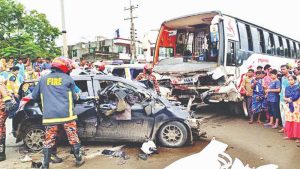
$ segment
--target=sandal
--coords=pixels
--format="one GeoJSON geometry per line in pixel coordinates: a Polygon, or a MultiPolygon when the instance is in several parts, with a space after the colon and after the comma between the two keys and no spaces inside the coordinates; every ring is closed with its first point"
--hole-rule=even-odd
{"type": "Polygon", "coordinates": [[[248,121],[249,124],[253,124],[253,121],[248,121]]]}
{"type": "Polygon", "coordinates": [[[277,129],[279,127],[277,125],[273,125],[272,128],[273,129],[277,129]]]}

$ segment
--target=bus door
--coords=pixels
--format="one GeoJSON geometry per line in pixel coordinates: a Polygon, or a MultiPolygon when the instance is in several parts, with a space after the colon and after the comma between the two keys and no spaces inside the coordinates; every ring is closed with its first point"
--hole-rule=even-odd
{"type": "Polygon", "coordinates": [[[237,51],[238,45],[239,45],[237,41],[229,40],[228,39],[227,48],[226,59],[225,66],[227,73],[228,77],[233,76],[236,78],[239,77],[239,69],[237,63],[237,51]]]}

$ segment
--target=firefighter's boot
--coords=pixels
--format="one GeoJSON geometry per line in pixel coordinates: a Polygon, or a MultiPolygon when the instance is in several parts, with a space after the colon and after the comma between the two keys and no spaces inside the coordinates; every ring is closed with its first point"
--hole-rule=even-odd
{"type": "Polygon", "coordinates": [[[85,162],[83,157],[82,154],[81,149],[80,151],[81,145],[79,143],[77,144],[75,144],[73,148],[74,152],[74,156],[76,160],[75,163],[76,161],[76,167],[80,167],[85,162]]]}
{"type": "Polygon", "coordinates": [[[50,161],[52,163],[62,163],[63,162],[62,158],[58,157],[57,154],[57,146],[56,145],[52,147],[52,151],[50,161]]]}
{"type": "Polygon", "coordinates": [[[0,161],[2,161],[6,160],[5,147],[6,149],[5,144],[5,138],[2,138],[0,141],[0,161]]]}
{"type": "Polygon", "coordinates": [[[49,164],[51,156],[51,148],[44,148],[43,150],[44,158],[42,164],[42,169],[49,169],[49,164]]]}

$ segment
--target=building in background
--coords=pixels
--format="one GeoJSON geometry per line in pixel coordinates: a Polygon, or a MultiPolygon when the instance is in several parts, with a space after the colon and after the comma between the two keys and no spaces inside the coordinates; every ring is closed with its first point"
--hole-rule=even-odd
{"type": "Polygon", "coordinates": [[[143,52],[146,62],[150,62],[154,60],[153,59],[155,51],[155,46],[158,34],[159,31],[157,30],[151,30],[144,34],[144,36],[142,42],[143,52]]]}
{"type": "MultiPolygon", "coordinates": [[[[112,39],[108,39],[104,37],[97,37],[97,41],[81,42],[77,43],[73,45],[68,45],[69,51],[69,55],[72,59],[76,60],[77,59],[85,58],[92,61],[93,60],[113,60],[117,59],[126,60],[130,60],[130,39],[128,39],[117,37],[112,39]]],[[[136,52],[137,60],[145,60],[145,58],[143,54],[143,49],[141,41],[137,41],[136,44],[137,49],[136,52]]]]}

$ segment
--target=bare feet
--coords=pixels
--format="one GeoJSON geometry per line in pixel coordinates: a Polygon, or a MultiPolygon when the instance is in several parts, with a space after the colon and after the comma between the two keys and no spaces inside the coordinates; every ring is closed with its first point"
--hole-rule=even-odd
{"type": "Polygon", "coordinates": [[[249,124],[253,124],[253,120],[249,120],[248,122],[249,124]]]}
{"type": "Polygon", "coordinates": [[[296,141],[296,143],[300,143],[300,139],[296,139],[295,143],[296,141]]]}
{"type": "Polygon", "coordinates": [[[263,122],[259,120],[257,122],[258,124],[262,124],[263,122]]]}
{"type": "Polygon", "coordinates": [[[279,133],[283,133],[284,132],[284,128],[282,128],[282,129],[277,132],[279,133]]]}
{"type": "Polygon", "coordinates": [[[290,140],[290,138],[286,136],[282,138],[285,140],[290,140]]]}
{"type": "Polygon", "coordinates": [[[273,129],[277,129],[279,127],[277,125],[273,125],[272,128],[273,129]]]}

